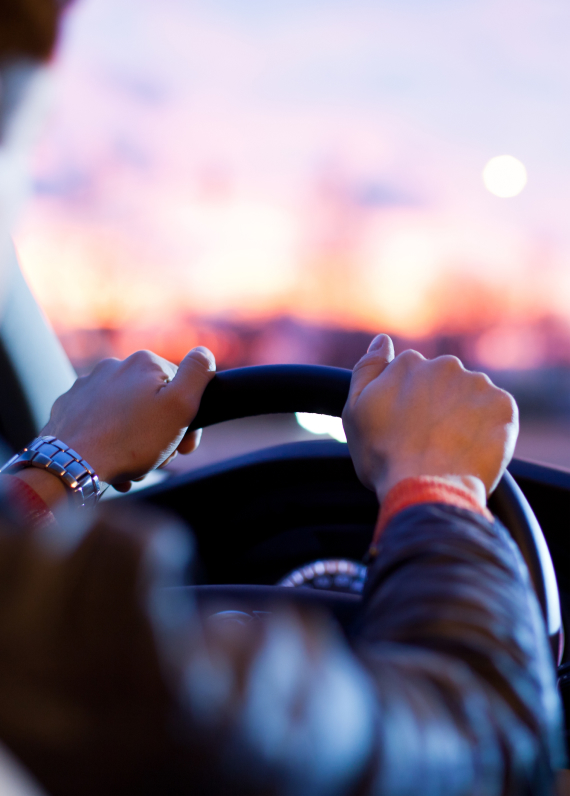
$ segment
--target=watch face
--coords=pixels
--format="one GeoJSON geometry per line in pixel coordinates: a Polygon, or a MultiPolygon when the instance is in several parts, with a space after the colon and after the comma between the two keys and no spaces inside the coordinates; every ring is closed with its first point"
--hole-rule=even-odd
{"type": "Polygon", "coordinates": [[[362,593],[367,572],[367,567],[361,563],[346,559],[324,559],[306,565],[291,572],[275,585],[296,588],[300,587],[356,594],[362,593]]]}

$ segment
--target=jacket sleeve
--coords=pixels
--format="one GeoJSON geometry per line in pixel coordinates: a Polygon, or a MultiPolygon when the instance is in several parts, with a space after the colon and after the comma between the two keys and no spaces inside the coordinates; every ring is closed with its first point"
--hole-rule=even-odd
{"type": "Polygon", "coordinates": [[[0,737],[53,796],[99,796],[174,793],[305,796],[451,796],[550,793],[553,769],[562,763],[558,705],[553,666],[539,609],[520,557],[503,528],[471,512],[440,504],[422,504],[398,513],[384,529],[377,560],[371,567],[362,610],[349,642],[322,615],[276,610],[262,621],[223,626],[195,612],[186,589],[171,588],[183,582],[189,553],[187,532],[152,511],[102,506],[89,528],[83,514],[46,530],[16,530],[6,521],[0,524],[0,737]]]}
{"type": "Polygon", "coordinates": [[[249,740],[251,759],[270,763],[281,792],[382,794],[386,796],[459,796],[465,794],[550,794],[554,769],[563,765],[559,707],[553,663],[540,610],[521,557],[504,528],[470,511],[443,504],[424,504],[399,512],[384,530],[376,561],[370,570],[362,611],[352,635],[352,655],[336,636],[311,623],[308,617],[274,618],[249,665],[238,722],[241,744],[249,740]]]}
{"type": "Polygon", "coordinates": [[[381,539],[377,560],[369,572],[363,612],[355,636],[356,651],[374,682],[378,722],[373,780],[378,792],[406,794],[514,793],[549,793],[552,769],[563,765],[560,725],[560,708],[555,685],[555,671],[540,610],[520,553],[504,528],[477,514],[448,505],[426,504],[401,511],[389,524],[381,539]]]}

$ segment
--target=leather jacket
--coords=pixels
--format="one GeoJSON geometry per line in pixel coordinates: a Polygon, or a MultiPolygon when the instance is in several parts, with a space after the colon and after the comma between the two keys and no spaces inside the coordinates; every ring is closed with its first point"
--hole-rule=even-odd
{"type": "Polygon", "coordinates": [[[0,529],[0,738],[52,796],[126,796],[137,794],[234,794],[436,796],[549,794],[554,770],[563,764],[560,706],[555,685],[555,671],[539,609],[521,556],[503,527],[469,511],[441,504],[424,504],[401,511],[385,527],[376,561],[371,565],[361,609],[348,640],[328,617],[309,611],[277,609],[260,621],[239,625],[213,623],[195,609],[187,590],[168,588],[181,583],[192,551],[188,533],[175,521],[152,512],[102,508],[91,523],[78,514],[43,531],[21,528],[5,507],[0,529]]]}

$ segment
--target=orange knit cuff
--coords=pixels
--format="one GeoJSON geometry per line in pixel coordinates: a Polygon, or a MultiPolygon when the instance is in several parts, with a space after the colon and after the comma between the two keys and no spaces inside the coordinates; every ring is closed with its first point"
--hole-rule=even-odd
{"type": "Polygon", "coordinates": [[[55,518],[48,506],[36,492],[32,487],[20,479],[12,475],[2,474],[0,477],[5,484],[7,484],[9,497],[25,524],[33,528],[41,528],[46,527],[55,522],[55,518]]]}
{"type": "Polygon", "coordinates": [[[377,545],[380,537],[386,526],[397,513],[411,506],[423,503],[441,503],[451,505],[477,513],[492,522],[493,517],[490,511],[483,507],[471,491],[453,483],[444,478],[432,476],[421,476],[404,479],[396,484],[387,494],[382,505],[369,553],[373,556],[377,554],[377,545]]]}

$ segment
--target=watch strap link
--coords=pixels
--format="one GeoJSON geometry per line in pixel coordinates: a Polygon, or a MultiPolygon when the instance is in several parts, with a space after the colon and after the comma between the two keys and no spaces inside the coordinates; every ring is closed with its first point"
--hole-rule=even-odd
{"type": "Polygon", "coordinates": [[[102,493],[101,483],[93,468],[75,451],[60,440],[52,436],[40,436],[14,456],[0,469],[0,473],[13,473],[30,466],[46,470],[61,479],[70,492],[76,505],[80,507],[90,507],[96,504],[102,493]]]}

